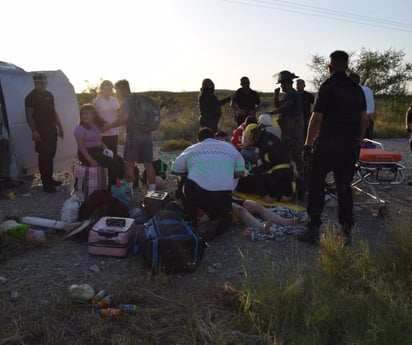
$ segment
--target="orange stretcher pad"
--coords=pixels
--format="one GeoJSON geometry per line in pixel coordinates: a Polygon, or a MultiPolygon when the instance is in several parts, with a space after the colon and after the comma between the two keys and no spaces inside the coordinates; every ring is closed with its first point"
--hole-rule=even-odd
{"type": "Polygon", "coordinates": [[[402,158],[400,153],[396,152],[388,151],[383,149],[375,148],[361,148],[359,157],[359,161],[363,162],[374,163],[388,163],[399,162],[402,158]]]}

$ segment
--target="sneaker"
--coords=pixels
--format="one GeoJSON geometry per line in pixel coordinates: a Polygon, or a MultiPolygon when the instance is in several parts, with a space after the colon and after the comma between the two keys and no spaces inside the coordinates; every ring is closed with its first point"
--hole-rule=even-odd
{"type": "Polygon", "coordinates": [[[309,226],[302,232],[297,234],[296,238],[300,241],[301,241],[314,245],[318,245],[319,243],[319,227],[313,226],[309,226]]]}
{"type": "Polygon", "coordinates": [[[55,193],[57,192],[56,188],[52,185],[45,185],[47,186],[43,186],[43,190],[47,193],[55,193]]]}
{"type": "Polygon", "coordinates": [[[61,181],[53,180],[52,180],[50,184],[52,185],[50,186],[54,186],[57,187],[62,185],[62,182],[61,181]]]}

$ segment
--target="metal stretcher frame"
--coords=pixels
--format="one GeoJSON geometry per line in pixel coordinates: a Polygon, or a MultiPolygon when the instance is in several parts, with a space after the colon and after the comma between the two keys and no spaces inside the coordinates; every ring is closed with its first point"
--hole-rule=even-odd
{"type": "MultiPolygon", "coordinates": [[[[369,197],[374,201],[362,202],[362,204],[386,204],[386,201],[380,197],[375,187],[378,185],[397,185],[403,183],[405,176],[404,174],[405,166],[397,162],[376,161],[376,162],[358,160],[356,164],[356,174],[354,180],[351,185],[352,188],[369,197]]],[[[366,146],[377,148],[384,149],[382,143],[368,139],[363,139],[366,146]]]]}

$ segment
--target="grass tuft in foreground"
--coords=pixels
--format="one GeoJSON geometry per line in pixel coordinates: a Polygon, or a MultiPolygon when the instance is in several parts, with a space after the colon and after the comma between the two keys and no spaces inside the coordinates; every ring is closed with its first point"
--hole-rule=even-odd
{"type": "Polygon", "coordinates": [[[386,344],[412,344],[412,313],[410,313],[412,298],[412,235],[408,219],[398,220],[390,224],[389,241],[382,252],[372,256],[367,245],[360,241],[350,246],[344,246],[341,239],[331,229],[322,240],[316,263],[305,268],[293,266],[287,269],[274,267],[267,259],[263,270],[257,273],[245,264],[246,281],[241,297],[242,308],[240,314],[243,326],[248,325],[245,331],[266,337],[269,344],[386,344]]]}

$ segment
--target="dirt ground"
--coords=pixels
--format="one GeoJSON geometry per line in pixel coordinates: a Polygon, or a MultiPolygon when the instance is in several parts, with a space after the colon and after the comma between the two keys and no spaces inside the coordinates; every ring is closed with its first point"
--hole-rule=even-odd
{"type": "MultiPolygon", "coordinates": [[[[0,310],[0,315],[23,309],[33,301],[37,304],[44,305],[52,303],[57,291],[63,291],[73,284],[89,284],[97,291],[101,289],[110,290],[114,282],[137,272],[146,272],[139,256],[131,252],[126,258],[101,257],[89,255],[86,241],[70,240],[63,240],[64,230],[47,230],[48,244],[40,246],[17,246],[0,261],[0,297],[9,304],[1,303],[0,307],[7,307],[8,311],[0,310]]],[[[242,255],[248,257],[252,263],[259,265],[262,256],[269,257],[273,265],[282,265],[297,259],[310,264],[318,252],[318,248],[302,243],[298,243],[289,235],[282,241],[270,240],[254,241],[242,235],[243,226],[235,223],[229,230],[212,241],[206,251],[200,266],[194,274],[175,275],[167,281],[173,289],[192,289],[197,287],[226,283],[239,284],[243,277],[242,255]]],[[[27,179],[24,184],[12,190],[3,188],[0,200],[0,216],[33,216],[59,220],[63,202],[69,198],[71,189],[71,171],[58,172],[58,179],[65,182],[56,194],[47,194],[43,192],[37,176],[32,179],[27,179]],[[9,191],[15,192],[16,198],[12,201],[6,196],[9,191]]],[[[381,140],[386,149],[401,152],[406,175],[405,182],[399,185],[386,185],[376,187],[381,196],[386,202],[386,213],[395,214],[401,216],[409,211],[412,199],[412,188],[406,184],[410,177],[411,160],[408,142],[406,139],[381,140]]],[[[355,193],[355,215],[357,223],[354,232],[354,240],[363,239],[374,249],[384,242],[386,218],[380,215],[383,204],[369,204],[370,198],[355,193]]],[[[328,219],[325,223],[336,223],[336,203],[332,200],[325,209],[328,219]]],[[[168,177],[167,189],[173,192],[175,184],[174,177],[168,177]]],[[[139,199],[146,193],[143,188],[138,195],[139,199]]]]}

